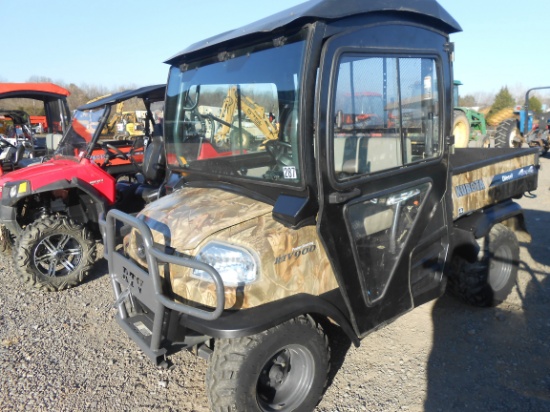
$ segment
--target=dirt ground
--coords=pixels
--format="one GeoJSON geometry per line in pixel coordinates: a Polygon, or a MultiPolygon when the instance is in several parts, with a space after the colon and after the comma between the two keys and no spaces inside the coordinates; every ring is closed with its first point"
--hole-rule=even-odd
{"type": "MultiPolygon", "coordinates": [[[[542,158],[538,191],[519,200],[524,210],[533,241],[521,244],[519,283],[507,301],[495,308],[473,308],[446,296],[415,309],[388,326],[366,337],[359,348],[352,347],[345,337],[338,333],[333,345],[333,365],[328,389],[316,410],[320,412],[367,411],[533,411],[550,411],[550,164],[550,158],[542,158]]],[[[0,411],[183,411],[208,411],[208,404],[204,387],[205,361],[184,351],[173,356],[174,367],[169,370],[156,369],[115,323],[112,294],[105,260],[99,260],[90,279],[81,286],[58,293],[44,293],[27,289],[15,275],[10,260],[0,255],[0,411]]]]}

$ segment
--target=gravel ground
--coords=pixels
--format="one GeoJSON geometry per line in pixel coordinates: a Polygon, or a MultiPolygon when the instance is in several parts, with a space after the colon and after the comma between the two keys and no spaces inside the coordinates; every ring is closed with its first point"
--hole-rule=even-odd
{"type": "MultiPolygon", "coordinates": [[[[496,308],[480,309],[466,306],[449,297],[421,306],[363,340],[359,348],[354,348],[344,336],[336,335],[333,345],[333,367],[330,385],[317,411],[550,411],[550,206],[550,159],[543,158],[539,186],[534,197],[525,197],[519,201],[524,208],[533,242],[521,244],[521,269],[517,287],[507,301],[496,308]]],[[[43,293],[26,288],[15,276],[10,259],[0,256],[0,411],[208,411],[208,405],[204,387],[205,361],[184,351],[173,356],[174,367],[170,370],[156,369],[114,322],[113,299],[105,260],[99,260],[90,279],[78,288],[56,293],[43,293]]]]}

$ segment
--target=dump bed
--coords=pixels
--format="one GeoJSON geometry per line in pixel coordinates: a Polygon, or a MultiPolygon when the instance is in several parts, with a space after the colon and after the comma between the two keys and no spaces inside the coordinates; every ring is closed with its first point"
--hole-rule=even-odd
{"type": "Polygon", "coordinates": [[[494,148],[490,149],[478,148],[455,149],[450,159],[452,176],[453,220],[461,216],[511,198],[518,198],[526,192],[536,189],[539,164],[539,148],[522,149],[510,148],[494,148]]]}

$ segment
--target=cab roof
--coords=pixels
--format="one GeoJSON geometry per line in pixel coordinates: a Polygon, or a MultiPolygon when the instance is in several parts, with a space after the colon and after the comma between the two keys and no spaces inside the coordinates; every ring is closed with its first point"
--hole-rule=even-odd
{"type": "Polygon", "coordinates": [[[303,3],[240,28],[228,31],[191,45],[169,59],[165,63],[171,64],[175,63],[181,58],[205,49],[214,47],[241,38],[263,32],[265,33],[280,29],[296,26],[319,20],[330,21],[363,14],[382,13],[394,13],[419,17],[429,24],[449,34],[463,30],[452,16],[435,0],[346,0],[342,1],[334,0],[310,0],[303,3]]]}
{"type": "Polygon", "coordinates": [[[0,83],[0,99],[13,98],[27,98],[45,101],[68,97],[71,93],[66,89],[55,84],[45,82],[47,83],[0,83]]]}
{"type": "Polygon", "coordinates": [[[79,106],[76,110],[89,110],[108,105],[112,105],[136,97],[148,100],[154,102],[163,100],[165,96],[166,84],[162,84],[160,85],[155,85],[142,87],[134,90],[129,90],[109,95],[95,101],[79,106]]]}

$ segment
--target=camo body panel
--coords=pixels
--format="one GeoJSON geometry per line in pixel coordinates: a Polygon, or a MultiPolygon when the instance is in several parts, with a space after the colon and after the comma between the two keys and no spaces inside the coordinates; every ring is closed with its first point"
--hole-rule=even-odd
{"type": "Polygon", "coordinates": [[[523,194],[527,189],[523,180],[537,174],[537,161],[534,153],[524,155],[497,162],[465,172],[452,175],[453,220],[472,211],[480,210],[488,206],[493,205],[509,198],[523,194]],[[515,172],[517,175],[509,181],[504,180],[509,176],[513,176],[515,172]]]}
{"type": "MultiPolygon", "coordinates": [[[[164,204],[146,208],[142,214],[147,225],[162,221],[163,234],[153,229],[154,242],[171,246],[181,255],[196,256],[208,242],[215,241],[247,249],[255,256],[258,267],[257,281],[244,286],[225,288],[225,309],[236,309],[249,308],[301,293],[319,295],[339,287],[314,225],[295,230],[287,228],[273,219],[271,214],[272,206],[230,193],[208,189],[184,189],[173,199],[164,200],[164,204]],[[177,206],[172,208],[166,205],[177,206]]],[[[193,306],[215,306],[216,295],[213,283],[192,277],[191,268],[169,265],[168,272],[160,272],[170,278],[171,289],[175,299],[193,306]]],[[[131,233],[127,250],[136,261],[136,238],[131,233]]]]}

